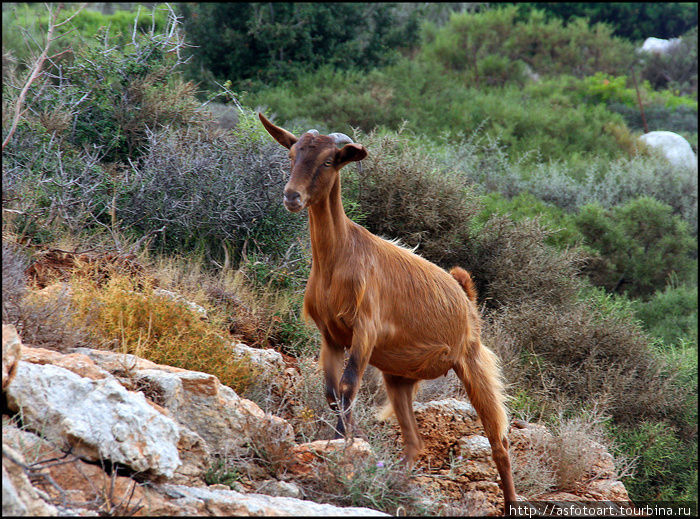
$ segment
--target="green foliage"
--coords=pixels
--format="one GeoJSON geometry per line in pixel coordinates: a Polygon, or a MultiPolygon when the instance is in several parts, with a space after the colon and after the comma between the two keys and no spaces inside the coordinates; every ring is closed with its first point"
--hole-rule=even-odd
{"type": "Polygon", "coordinates": [[[635,310],[636,315],[642,322],[646,330],[652,335],[662,340],[665,345],[673,345],[685,341],[697,347],[698,331],[698,290],[697,286],[669,284],[663,291],[659,290],[646,302],[639,302],[635,310]]]}
{"type": "Polygon", "coordinates": [[[279,86],[251,93],[244,97],[245,104],[267,106],[283,121],[291,121],[301,117],[308,121],[320,121],[331,130],[349,133],[356,127],[368,132],[377,127],[398,129],[405,120],[407,129],[433,139],[447,133],[452,140],[478,129],[481,133],[497,139],[511,157],[531,162],[540,157],[550,160],[574,160],[593,155],[610,158],[619,157],[624,153],[615,140],[600,130],[607,123],[624,124],[622,117],[606,110],[603,106],[585,106],[563,89],[554,99],[548,89],[528,85],[523,89],[514,84],[488,89],[465,88],[461,73],[438,70],[434,64],[403,60],[395,65],[366,74],[355,72],[337,72],[326,68],[279,86]],[[433,81],[438,74],[442,81],[433,81]]]}
{"type": "MultiPolygon", "coordinates": [[[[85,8],[72,18],[67,27],[68,34],[56,42],[53,52],[59,52],[71,46],[75,47],[83,42],[92,40],[107,31],[113,43],[123,45],[131,41],[135,24],[137,35],[154,29],[157,33],[166,28],[168,18],[166,9],[157,8],[150,10],[140,6],[131,11],[118,10],[111,14],[104,14],[89,8],[85,8]]],[[[14,57],[21,61],[28,59],[31,53],[30,46],[25,37],[22,28],[28,31],[34,41],[41,42],[43,33],[46,29],[49,19],[44,5],[18,3],[7,9],[3,8],[3,51],[11,51],[14,57]]],[[[77,7],[73,4],[64,7],[57,19],[57,23],[61,23],[75,14],[77,7]]],[[[32,52],[37,53],[36,47],[32,52]]]]}
{"type": "Polygon", "coordinates": [[[632,500],[658,500],[662,501],[679,500],[697,501],[697,439],[693,442],[682,442],[672,428],[662,422],[645,422],[634,428],[622,427],[614,428],[616,438],[621,451],[626,455],[637,458],[635,475],[624,482],[632,500]]]}
{"type": "Polygon", "coordinates": [[[236,85],[251,85],[251,81],[267,83],[294,76],[299,72],[313,70],[324,63],[343,69],[358,67],[365,69],[390,62],[396,57],[396,50],[414,39],[418,21],[418,11],[411,11],[403,17],[394,4],[325,3],[307,4],[276,4],[246,3],[229,4],[203,3],[183,3],[178,5],[183,17],[188,39],[199,47],[194,51],[193,72],[198,72],[198,67],[205,67],[215,78],[232,80],[236,85]]]}
{"type": "Polygon", "coordinates": [[[425,59],[434,60],[448,70],[466,71],[469,83],[478,86],[480,82],[479,61],[491,55],[496,55],[512,64],[513,79],[518,80],[523,70],[518,64],[523,62],[540,74],[568,73],[580,77],[600,71],[611,73],[627,69],[633,59],[632,44],[612,35],[612,28],[603,24],[589,25],[585,19],[578,18],[565,25],[557,17],[547,20],[544,11],[532,10],[525,21],[518,20],[518,8],[514,6],[500,7],[475,13],[453,13],[448,23],[440,29],[425,28],[422,50],[425,59]]]}
{"type": "Polygon", "coordinates": [[[546,243],[561,249],[578,245],[583,241],[583,237],[574,224],[572,215],[568,214],[554,204],[544,202],[530,193],[522,192],[509,200],[495,191],[486,195],[482,199],[484,203],[484,210],[480,217],[484,222],[493,214],[508,215],[516,222],[526,218],[538,218],[541,223],[553,231],[546,239],[546,243]]]}
{"type": "Polygon", "coordinates": [[[548,18],[557,17],[566,22],[575,17],[586,17],[592,25],[602,21],[615,30],[613,34],[633,40],[642,40],[650,36],[662,38],[669,38],[678,36],[697,25],[698,13],[697,4],[691,3],[666,2],[660,3],[633,3],[629,2],[585,3],[532,2],[516,4],[521,12],[525,16],[533,10],[542,10],[547,14],[548,18]]]}
{"type": "Polygon", "coordinates": [[[671,207],[650,197],[641,197],[607,211],[598,205],[583,206],[575,218],[576,225],[583,236],[586,244],[600,255],[599,259],[587,268],[594,283],[614,292],[625,292],[634,296],[649,296],[656,290],[663,288],[672,274],[684,279],[692,267],[691,256],[697,249],[697,242],[689,232],[687,224],[677,216],[673,215],[671,207]]]}

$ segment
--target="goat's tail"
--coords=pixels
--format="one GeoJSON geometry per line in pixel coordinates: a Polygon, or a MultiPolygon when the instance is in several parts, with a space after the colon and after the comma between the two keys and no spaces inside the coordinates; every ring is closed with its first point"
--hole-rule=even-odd
{"type": "Polygon", "coordinates": [[[506,439],[509,422],[506,405],[506,398],[499,360],[494,352],[477,340],[472,343],[467,354],[463,358],[456,362],[453,368],[465,387],[469,399],[479,415],[490,441],[506,439]]]}
{"type": "Polygon", "coordinates": [[[450,270],[450,274],[454,277],[461,286],[465,292],[468,298],[474,303],[476,303],[477,297],[477,291],[474,283],[469,272],[464,269],[460,267],[455,267],[450,270]]]}

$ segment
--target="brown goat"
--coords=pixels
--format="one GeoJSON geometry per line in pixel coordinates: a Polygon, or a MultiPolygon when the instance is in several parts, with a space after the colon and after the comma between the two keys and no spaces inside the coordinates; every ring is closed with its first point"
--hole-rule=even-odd
{"type": "Polygon", "coordinates": [[[464,384],[468,395],[483,424],[500,477],[506,503],[516,501],[508,450],[507,430],[508,420],[497,358],[480,340],[480,317],[476,304],[476,292],[469,272],[457,267],[448,272],[406,249],[379,237],[347,218],[342,205],[339,170],[349,162],[361,160],[367,156],[366,149],[342,134],[320,135],[313,129],[298,138],[286,130],[276,126],[259,113],[260,120],[273,138],[290,150],[291,174],[284,190],[284,206],[293,213],[308,208],[312,255],[312,266],[304,298],[304,312],[313,319],[321,334],[320,362],[325,372],[326,397],[332,409],[339,411],[338,437],[345,436],[352,422],[350,409],[368,362],[382,371],[388,395],[398,421],[404,441],[405,459],[410,466],[423,447],[412,406],[415,387],[419,380],[436,378],[453,369],[464,384]],[[343,371],[344,353],[347,348],[350,356],[343,371]]]}

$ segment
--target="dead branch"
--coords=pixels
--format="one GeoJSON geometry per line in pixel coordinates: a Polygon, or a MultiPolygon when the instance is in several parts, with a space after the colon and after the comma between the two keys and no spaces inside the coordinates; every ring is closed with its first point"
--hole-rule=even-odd
{"type": "Polygon", "coordinates": [[[64,25],[74,18],[87,4],[82,4],[75,13],[60,23],[56,23],[63,4],[59,4],[55,11],[49,6],[49,19],[46,38],[46,42],[41,53],[35,62],[30,74],[21,91],[15,103],[13,121],[9,132],[2,144],[3,151],[15,132],[20,119],[24,112],[23,107],[28,90],[34,82],[41,74],[44,63],[46,61],[51,44],[61,36],[54,36],[56,29],[64,25]]]}

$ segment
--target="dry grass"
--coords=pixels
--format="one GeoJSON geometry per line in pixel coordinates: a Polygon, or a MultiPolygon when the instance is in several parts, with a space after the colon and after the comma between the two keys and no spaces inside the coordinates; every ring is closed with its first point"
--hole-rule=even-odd
{"type": "Polygon", "coordinates": [[[239,392],[245,390],[257,374],[247,365],[231,355],[230,341],[221,330],[179,302],[155,294],[149,285],[139,287],[139,280],[115,273],[102,288],[88,278],[74,277],[72,284],[72,301],[75,306],[79,320],[86,323],[93,336],[103,347],[136,355],[158,363],[213,374],[223,383],[239,392]]]}
{"type": "Polygon", "coordinates": [[[601,463],[601,446],[610,453],[614,450],[608,437],[605,432],[605,424],[609,419],[595,407],[574,417],[564,417],[560,415],[550,429],[533,429],[529,446],[512,459],[514,482],[520,493],[528,497],[536,497],[552,490],[573,491],[580,490],[593,480],[612,477],[618,480],[631,474],[633,461],[621,456],[611,458],[615,468],[610,475],[601,463]]]}

